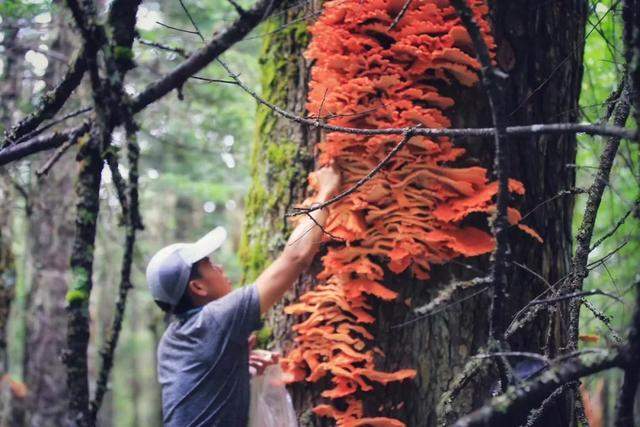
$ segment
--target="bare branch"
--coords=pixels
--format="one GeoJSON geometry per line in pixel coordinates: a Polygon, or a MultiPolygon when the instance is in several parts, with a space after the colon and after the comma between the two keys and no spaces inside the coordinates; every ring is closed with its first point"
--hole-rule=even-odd
{"type": "Polygon", "coordinates": [[[82,136],[80,133],[76,135],[71,135],[68,140],[59,147],[54,153],[45,163],[41,168],[36,171],[36,175],[39,179],[46,174],[52,167],[66,152],[69,148],[77,142],[78,138],[82,136]]]}
{"type": "Polygon", "coordinates": [[[482,373],[486,372],[488,364],[484,360],[475,358],[470,358],[465,365],[460,374],[453,378],[449,387],[442,395],[437,406],[438,423],[441,427],[445,427],[449,425],[448,420],[453,411],[453,402],[470,381],[476,376],[482,373]]]}
{"type": "Polygon", "coordinates": [[[531,411],[524,426],[525,427],[532,427],[536,425],[539,421],[543,419],[543,416],[550,408],[567,390],[576,385],[573,383],[568,383],[559,387],[545,399],[539,407],[531,411]]]}
{"type": "Polygon", "coordinates": [[[203,35],[194,20],[191,14],[184,4],[183,0],[179,0],[179,2],[181,6],[188,18],[195,30],[197,35],[198,35],[203,43],[206,43],[205,39],[203,35]]]}
{"type": "MultiPolygon", "coordinates": [[[[576,251],[573,259],[570,278],[565,288],[567,292],[577,292],[581,290],[584,279],[588,274],[587,267],[591,241],[598,211],[601,201],[620,142],[620,138],[610,137],[607,141],[600,158],[599,166],[594,181],[588,191],[588,196],[583,219],[576,237],[576,251]]],[[[628,78],[622,81],[623,89],[614,111],[614,123],[618,126],[624,126],[630,113],[628,78]]],[[[570,302],[569,311],[569,334],[568,351],[577,349],[580,302],[575,300],[570,302]]]]}
{"type": "Polygon", "coordinates": [[[567,299],[582,298],[586,296],[601,295],[607,296],[614,299],[622,304],[623,302],[621,299],[614,295],[600,290],[591,290],[587,291],[576,292],[569,294],[564,294],[558,297],[540,300],[534,300],[529,303],[530,305],[543,304],[549,304],[567,300],[567,299]]]}
{"type": "MultiPolygon", "coordinates": [[[[509,126],[504,129],[507,136],[521,136],[551,134],[582,133],[592,135],[613,136],[636,141],[640,141],[640,130],[622,128],[614,126],[598,126],[587,123],[556,123],[552,124],[538,124],[519,126],[509,126]]],[[[238,74],[233,72],[224,62],[220,63],[230,76],[241,88],[258,102],[283,117],[305,126],[322,129],[326,131],[365,135],[402,135],[407,128],[388,128],[366,129],[338,126],[324,123],[316,119],[311,119],[299,116],[276,105],[259,96],[254,90],[249,87],[240,79],[238,74]]],[[[494,127],[488,128],[420,128],[414,130],[414,134],[429,137],[494,137],[496,132],[494,127]]]]}
{"type": "Polygon", "coordinates": [[[539,404],[559,387],[583,377],[615,367],[625,366],[624,352],[617,349],[612,350],[592,355],[590,359],[575,358],[564,363],[539,375],[535,379],[523,382],[518,386],[510,386],[505,393],[492,399],[489,403],[458,420],[454,426],[459,427],[512,425],[520,419],[524,418],[533,406],[539,404]]]}
{"type": "Polygon", "coordinates": [[[139,39],[139,43],[143,45],[155,48],[166,51],[172,52],[184,58],[188,58],[188,55],[184,49],[164,45],[159,43],[147,41],[142,39],[139,39]]]}
{"type": "Polygon", "coordinates": [[[51,118],[61,109],[75,89],[80,83],[86,69],[85,51],[82,48],[72,63],[69,69],[59,84],[54,88],[49,91],[42,97],[35,110],[23,119],[15,126],[5,133],[4,147],[8,146],[25,135],[35,130],[42,122],[51,118]]]}
{"type": "Polygon", "coordinates": [[[631,209],[628,210],[615,224],[610,231],[609,231],[599,239],[590,247],[589,252],[591,252],[595,249],[601,244],[608,238],[612,236],[617,231],[619,227],[623,225],[628,217],[632,214],[635,216],[640,210],[640,196],[634,203],[631,209]]]}
{"type": "MultiPolygon", "coordinates": [[[[132,288],[131,279],[131,273],[136,235],[136,230],[142,229],[138,203],[138,168],[139,150],[136,133],[137,125],[130,120],[126,125],[127,139],[127,155],[129,162],[129,179],[124,191],[118,190],[124,220],[125,230],[124,252],[122,261],[120,283],[116,308],[109,336],[100,354],[102,364],[96,385],[95,395],[90,405],[90,417],[94,423],[106,392],[109,375],[114,362],[114,355],[124,318],[128,292],[132,288]]],[[[117,171],[117,163],[109,164],[112,169],[117,171]]],[[[118,172],[117,173],[124,184],[124,181],[118,172]]]]}
{"type": "Polygon", "coordinates": [[[43,151],[59,147],[73,135],[78,132],[81,133],[87,132],[90,128],[90,122],[86,122],[81,125],[73,129],[62,132],[56,132],[46,135],[37,137],[16,145],[12,145],[0,150],[0,167],[13,161],[18,160],[32,154],[43,151]]]}
{"type": "Polygon", "coordinates": [[[237,19],[228,27],[220,32],[202,48],[195,52],[185,61],[164,77],[152,83],[136,97],[132,100],[132,109],[135,114],[173,90],[180,87],[193,75],[201,70],[236,42],[242,39],[265,18],[269,16],[283,0],[259,0],[253,8],[249,9],[245,15],[237,19]]]}
{"type": "Polygon", "coordinates": [[[58,119],[52,121],[43,126],[32,131],[24,135],[18,139],[13,142],[13,144],[19,144],[23,142],[33,138],[54,126],[63,122],[69,119],[73,118],[91,111],[93,107],[86,107],[73,111],[63,116],[58,119]]]}
{"type": "Polygon", "coordinates": [[[446,304],[449,304],[460,291],[475,287],[479,285],[487,284],[491,283],[491,279],[488,277],[482,277],[464,281],[456,281],[448,285],[442,290],[427,304],[413,310],[414,314],[421,315],[425,315],[432,314],[437,311],[446,304]]]}
{"type": "Polygon", "coordinates": [[[479,353],[471,357],[482,359],[500,357],[518,357],[535,359],[543,362],[546,367],[551,363],[549,359],[543,355],[537,353],[517,351],[500,351],[502,352],[483,353],[479,353]]]}

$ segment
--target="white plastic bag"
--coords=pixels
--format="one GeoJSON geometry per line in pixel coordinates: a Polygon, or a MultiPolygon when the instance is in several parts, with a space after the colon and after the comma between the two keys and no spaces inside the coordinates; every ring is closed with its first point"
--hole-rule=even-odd
{"type": "Polygon", "coordinates": [[[298,426],[291,398],[283,382],[283,373],[278,363],[266,367],[263,375],[251,378],[251,396],[248,427],[298,427],[298,426]]]}

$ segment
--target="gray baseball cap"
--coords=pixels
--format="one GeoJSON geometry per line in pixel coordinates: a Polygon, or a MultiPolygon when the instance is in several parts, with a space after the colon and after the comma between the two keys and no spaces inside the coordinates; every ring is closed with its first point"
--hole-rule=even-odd
{"type": "Polygon", "coordinates": [[[151,293],[154,299],[174,306],[179,302],[186,288],[192,265],[198,261],[206,257],[219,248],[225,240],[227,235],[225,228],[218,226],[194,243],[175,243],[160,249],[151,259],[146,270],[146,279],[151,293]]]}

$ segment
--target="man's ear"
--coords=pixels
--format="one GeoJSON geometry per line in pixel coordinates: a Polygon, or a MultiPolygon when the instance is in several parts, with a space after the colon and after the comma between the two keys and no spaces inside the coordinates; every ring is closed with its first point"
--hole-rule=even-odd
{"type": "Polygon", "coordinates": [[[189,281],[188,286],[192,294],[203,297],[207,295],[207,291],[203,284],[199,281],[199,280],[196,279],[189,281]]]}

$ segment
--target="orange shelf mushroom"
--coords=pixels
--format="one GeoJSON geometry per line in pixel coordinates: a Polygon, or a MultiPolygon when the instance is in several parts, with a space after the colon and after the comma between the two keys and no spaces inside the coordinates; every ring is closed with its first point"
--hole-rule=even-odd
{"type": "MultiPolygon", "coordinates": [[[[495,212],[494,197],[499,186],[487,179],[487,170],[481,167],[456,168],[448,165],[464,156],[465,150],[454,146],[450,139],[414,136],[379,173],[359,190],[330,207],[326,231],[345,240],[343,245],[331,246],[322,260],[323,269],[317,276],[321,283],[285,309],[287,314],[300,316],[301,321],[292,328],[298,334],[282,365],[294,381],[314,382],[329,375],[333,387],[321,393],[329,401],[314,408],[316,415],[331,417],[341,426],[403,426],[401,421],[383,417],[365,418],[361,393],[371,390],[374,385],[412,379],[417,373],[410,369],[382,373],[375,368],[374,353],[382,354],[366,326],[376,321],[371,312],[371,296],[383,300],[394,300],[398,294],[381,284],[384,272],[378,260],[384,260],[389,271],[400,273],[408,269],[419,279],[428,279],[431,265],[445,263],[457,257],[471,257],[491,252],[495,246],[492,237],[485,230],[460,224],[472,212],[495,212]],[[332,404],[337,398],[342,400],[341,411],[332,404]]],[[[308,114],[326,116],[331,124],[360,128],[405,127],[419,125],[428,128],[451,127],[445,112],[455,105],[453,99],[441,93],[441,88],[460,84],[469,87],[477,84],[480,64],[474,57],[471,39],[448,0],[413,0],[396,27],[388,29],[407,0],[335,0],[324,3],[322,15],[310,29],[312,39],[305,56],[314,62],[307,106],[308,114]]],[[[330,133],[318,144],[320,164],[336,161],[343,174],[344,188],[348,188],[374,168],[399,141],[401,136],[330,133]]],[[[489,48],[493,53],[495,46],[486,17],[489,9],[484,0],[470,0],[470,4],[489,48]]],[[[524,186],[512,179],[509,184],[510,191],[523,195],[524,186]]],[[[509,219],[514,225],[520,221],[520,212],[509,208],[509,219]]],[[[540,240],[534,230],[519,224],[520,228],[540,240]]],[[[309,180],[311,187],[315,185],[312,173],[309,180]]]]}

